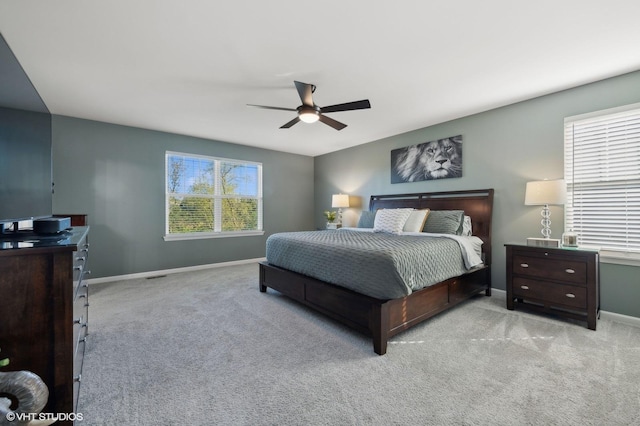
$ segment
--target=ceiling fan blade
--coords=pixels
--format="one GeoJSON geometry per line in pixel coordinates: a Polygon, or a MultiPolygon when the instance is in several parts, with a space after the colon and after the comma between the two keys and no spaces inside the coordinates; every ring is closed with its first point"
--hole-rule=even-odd
{"type": "Polygon", "coordinates": [[[314,107],[313,98],[312,100],[313,85],[296,81],[294,81],[297,90],[299,94],[300,98],[304,105],[310,106],[314,107]]]}
{"type": "Polygon", "coordinates": [[[295,117],[294,119],[285,124],[280,127],[282,129],[287,129],[291,127],[295,124],[301,121],[299,117],[295,117]]]}
{"type": "Polygon", "coordinates": [[[346,103],[333,105],[325,107],[321,107],[321,112],[326,113],[344,111],[364,109],[372,108],[371,107],[369,100],[362,100],[360,101],[350,102],[346,103]]]}
{"type": "Polygon", "coordinates": [[[255,105],[251,104],[247,104],[247,106],[251,107],[255,107],[265,109],[279,110],[290,111],[297,111],[296,109],[280,107],[269,106],[255,105]]]}
{"type": "Polygon", "coordinates": [[[328,125],[339,131],[346,127],[347,127],[347,125],[337,121],[321,114],[319,116],[319,121],[323,122],[323,123],[328,125]]]}

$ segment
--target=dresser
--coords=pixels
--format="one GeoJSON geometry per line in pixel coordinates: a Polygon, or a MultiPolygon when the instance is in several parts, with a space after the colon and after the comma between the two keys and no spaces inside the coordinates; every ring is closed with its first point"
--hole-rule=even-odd
{"type": "Polygon", "coordinates": [[[599,289],[599,254],[597,250],[570,248],[555,248],[533,247],[515,244],[506,244],[506,276],[507,308],[511,310],[520,305],[539,311],[584,321],[589,329],[595,330],[600,308],[599,289]]]}
{"type": "MultiPolygon", "coordinates": [[[[86,280],[89,254],[88,227],[74,227],[67,233],[53,237],[0,237],[0,322],[0,356],[10,358],[10,364],[3,371],[28,370],[40,376],[47,385],[50,396],[42,413],[75,413],[80,389],[85,344],[88,333],[88,287],[86,280]]],[[[55,424],[74,424],[70,419],[55,424]]]]}

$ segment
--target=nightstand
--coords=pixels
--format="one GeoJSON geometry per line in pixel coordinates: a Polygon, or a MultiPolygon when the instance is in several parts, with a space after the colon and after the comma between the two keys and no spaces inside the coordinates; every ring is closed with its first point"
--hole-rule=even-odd
{"type": "Polygon", "coordinates": [[[573,248],[556,248],[534,247],[516,244],[505,244],[506,250],[507,309],[512,310],[519,305],[543,312],[585,321],[589,329],[595,330],[600,307],[599,292],[599,254],[597,250],[573,248]]]}

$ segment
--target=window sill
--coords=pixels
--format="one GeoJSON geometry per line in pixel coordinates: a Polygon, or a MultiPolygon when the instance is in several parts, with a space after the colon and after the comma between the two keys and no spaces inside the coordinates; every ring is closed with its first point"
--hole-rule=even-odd
{"type": "Polygon", "coordinates": [[[163,237],[164,241],[175,241],[194,240],[205,239],[222,238],[237,237],[256,236],[260,236],[264,235],[264,231],[239,231],[237,232],[204,233],[180,234],[168,234],[163,237]]]}
{"type": "Polygon", "coordinates": [[[622,253],[602,251],[600,253],[600,262],[603,263],[640,267],[640,255],[638,254],[622,253]]]}

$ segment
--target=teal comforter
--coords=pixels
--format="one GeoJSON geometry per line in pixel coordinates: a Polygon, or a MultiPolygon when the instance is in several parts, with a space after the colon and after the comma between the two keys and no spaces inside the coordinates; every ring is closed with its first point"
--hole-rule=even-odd
{"type": "Polygon", "coordinates": [[[389,299],[398,298],[408,295],[414,291],[467,272],[460,246],[456,241],[449,238],[402,235],[344,230],[324,230],[322,231],[290,232],[270,235],[266,243],[266,257],[270,264],[337,285],[380,299],[389,299]]]}

